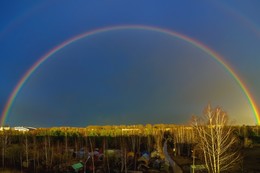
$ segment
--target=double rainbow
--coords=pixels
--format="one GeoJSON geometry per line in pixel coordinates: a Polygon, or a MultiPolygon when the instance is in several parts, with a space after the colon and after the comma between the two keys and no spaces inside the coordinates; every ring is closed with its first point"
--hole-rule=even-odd
{"type": "Polygon", "coordinates": [[[14,101],[19,92],[23,86],[30,77],[37,69],[40,66],[54,54],[60,50],[73,43],[83,38],[101,33],[111,31],[117,30],[128,29],[143,30],[154,31],[169,35],[185,41],[202,50],[206,53],[210,55],[213,59],[225,68],[237,83],[239,85],[252,108],[257,125],[260,124],[260,119],[256,105],[256,104],[246,85],[239,77],[235,72],[235,71],[221,56],[207,46],[198,41],[180,33],[169,30],[156,27],[147,26],[139,25],[124,25],[122,26],[117,26],[107,27],[90,31],[76,36],[68,40],[53,48],[53,49],[43,56],[32,66],[27,71],[19,81],[9,97],[7,102],[2,113],[0,121],[2,126],[4,125],[7,117],[12,107],[14,101]]]}

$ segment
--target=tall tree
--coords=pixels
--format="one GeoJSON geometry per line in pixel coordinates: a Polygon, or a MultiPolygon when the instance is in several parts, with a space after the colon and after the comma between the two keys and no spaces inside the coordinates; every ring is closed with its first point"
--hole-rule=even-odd
{"type": "Polygon", "coordinates": [[[8,140],[11,135],[10,136],[11,130],[7,130],[3,129],[3,130],[0,135],[1,135],[2,147],[1,146],[2,150],[2,165],[3,169],[5,167],[6,151],[8,143],[8,140]]]}
{"type": "Polygon", "coordinates": [[[198,147],[203,153],[205,163],[206,167],[210,173],[218,173],[224,171],[230,170],[240,160],[240,156],[238,150],[238,141],[237,137],[233,132],[232,126],[228,125],[228,117],[226,113],[219,107],[212,109],[209,104],[205,109],[204,116],[200,117],[193,117],[193,126],[195,130],[197,138],[198,147]]]}

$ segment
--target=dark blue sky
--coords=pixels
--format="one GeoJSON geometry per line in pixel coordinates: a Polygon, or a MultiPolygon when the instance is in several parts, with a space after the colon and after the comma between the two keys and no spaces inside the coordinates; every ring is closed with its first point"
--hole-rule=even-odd
{"type": "MultiPolygon", "coordinates": [[[[202,114],[203,107],[209,103],[222,106],[237,123],[255,124],[252,111],[241,89],[227,71],[207,54],[187,42],[161,33],[142,30],[122,30],[98,34],[92,37],[80,40],[56,53],[33,74],[20,91],[12,107],[6,123],[12,125],[49,126],[69,125],[74,126],[85,126],[91,124],[187,123],[192,114],[202,114]]],[[[26,1],[2,0],[0,4],[0,110],[1,113],[8,98],[20,79],[25,73],[37,60],[56,46],[69,39],[82,33],[100,28],[121,25],[142,25],[159,27],[177,32],[199,41],[222,55],[225,59],[235,70],[248,87],[255,99],[259,108],[260,102],[260,82],[259,78],[260,52],[260,2],[256,0],[248,2],[227,1],[211,2],[205,0],[193,1],[167,1],[163,2],[155,1],[64,1],[26,1]]]]}

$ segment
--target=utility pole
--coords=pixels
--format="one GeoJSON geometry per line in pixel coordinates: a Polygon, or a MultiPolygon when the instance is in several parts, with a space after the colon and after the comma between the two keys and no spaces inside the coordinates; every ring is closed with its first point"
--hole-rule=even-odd
{"type": "Polygon", "coordinates": [[[195,157],[196,159],[195,153],[195,149],[193,149],[192,152],[193,163],[192,168],[192,173],[195,173],[195,157]]]}

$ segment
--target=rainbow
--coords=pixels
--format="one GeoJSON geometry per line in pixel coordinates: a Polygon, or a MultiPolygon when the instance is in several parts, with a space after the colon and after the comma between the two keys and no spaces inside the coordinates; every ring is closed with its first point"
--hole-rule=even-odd
{"type": "Polygon", "coordinates": [[[218,54],[207,46],[198,41],[191,38],[185,35],[169,30],[151,26],[135,25],[121,25],[119,26],[114,26],[97,29],[83,33],[63,42],[59,45],[55,47],[42,57],[30,67],[17,84],[9,97],[1,116],[1,125],[3,126],[10,111],[12,107],[13,103],[24,84],[28,81],[30,77],[38,68],[40,66],[54,54],[60,50],[73,43],[83,38],[101,33],[110,31],[126,29],[132,29],[145,30],[154,31],[166,34],[170,36],[176,37],[187,42],[200,49],[211,56],[217,62],[225,68],[241,88],[251,107],[253,111],[256,122],[260,125],[260,119],[257,107],[252,95],[250,94],[249,90],[243,82],[239,77],[233,68],[218,54]]]}

